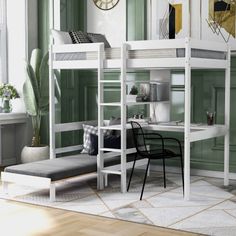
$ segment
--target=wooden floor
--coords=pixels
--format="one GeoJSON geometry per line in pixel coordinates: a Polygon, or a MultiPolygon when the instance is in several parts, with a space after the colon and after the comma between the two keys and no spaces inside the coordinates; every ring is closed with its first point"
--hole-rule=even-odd
{"type": "Polygon", "coordinates": [[[156,235],[165,236],[171,236],[175,235],[179,236],[198,235],[180,231],[176,231],[163,228],[117,220],[68,211],[45,207],[41,207],[33,205],[1,200],[0,198],[0,235],[13,236],[38,236],[40,235],[44,236],[48,235],[65,236],[72,236],[76,235],[85,236],[106,236],[111,235],[115,236],[119,235],[130,236],[152,236],[156,235]]]}

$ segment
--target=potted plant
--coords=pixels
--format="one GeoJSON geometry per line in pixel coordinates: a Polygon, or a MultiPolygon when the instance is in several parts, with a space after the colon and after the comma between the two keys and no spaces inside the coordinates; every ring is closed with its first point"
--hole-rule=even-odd
{"type": "Polygon", "coordinates": [[[8,84],[3,84],[1,85],[0,86],[0,96],[2,99],[2,112],[6,113],[10,113],[12,111],[11,100],[17,98],[19,98],[19,95],[16,89],[12,85],[8,84]]]}
{"type": "Polygon", "coordinates": [[[41,49],[34,49],[31,55],[30,62],[26,61],[26,80],[23,86],[23,97],[26,109],[27,114],[31,117],[32,122],[33,134],[31,146],[25,146],[22,151],[21,155],[21,159],[22,163],[30,162],[35,161],[41,160],[49,158],[49,146],[41,144],[40,135],[41,117],[48,114],[49,106],[49,90],[48,86],[49,82],[49,68],[48,63],[49,55],[48,53],[42,57],[41,49]]]}
{"type": "Polygon", "coordinates": [[[133,85],[128,95],[127,96],[127,102],[136,102],[136,98],[138,93],[138,88],[134,85],[133,85]]]}

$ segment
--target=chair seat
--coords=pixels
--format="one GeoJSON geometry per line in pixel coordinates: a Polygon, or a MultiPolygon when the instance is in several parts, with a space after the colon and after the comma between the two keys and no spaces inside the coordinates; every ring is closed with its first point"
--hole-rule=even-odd
{"type": "Polygon", "coordinates": [[[145,152],[145,151],[141,153],[141,155],[147,157],[145,158],[154,159],[163,159],[163,157],[166,158],[178,157],[181,154],[178,154],[168,149],[164,149],[164,153],[163,154],[162,150],[158,149],[155,149],[151,150],[147,152],[145,152]]]}

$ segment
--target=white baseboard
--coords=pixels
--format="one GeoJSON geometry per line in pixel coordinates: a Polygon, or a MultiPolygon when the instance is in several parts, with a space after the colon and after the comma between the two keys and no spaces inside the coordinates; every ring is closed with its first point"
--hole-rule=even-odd
{"type": "MultiPolygon", "coordinates": [[[[206,177],[223,178],[224,178],[224,172],[218,171],[203,170],[197,169],[191,169],[191,175],[201,176],[206,177]]],[[[175,167],[171,166],[171,167],[166,166],[166,171],[172,173],[180,173],[180,169],[179,167],[175,167]]],[[[163,170],[162,166],[158,165],[153,165],[153,163],[150,167],[150,170],[157,171],[161,171],[163,170]]],[[[229,173],[229,179],[236,180],[236,173],[229,173]]]]}

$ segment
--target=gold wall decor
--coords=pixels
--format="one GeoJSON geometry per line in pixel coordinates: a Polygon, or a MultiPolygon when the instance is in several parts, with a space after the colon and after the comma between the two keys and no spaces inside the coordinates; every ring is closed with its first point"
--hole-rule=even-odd
{"type": "Polygon", "coordinates": [[[209,0],[209,22],[213,22],[211,24],[213,25],[215,29],[215,33],[222,34],[221,29],[222,27],[227,33],[235,38],[236,34],[235,29],[236,31],[236,0],[220,0],[222,1],[216,0],[209,0]],[[222,9],[219,8],[221,7],[216,8],[215,4],[218,4],[218,7],[221,3],[222,9]]]}
{"type": "Polygon", "coordinates": [[[175,33],[178,34],[182,29],[182,4],[174,4],[171,6],[175,8],[175,33]]]}

